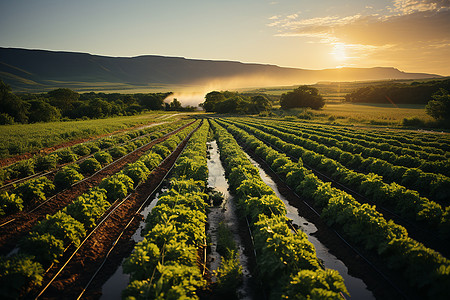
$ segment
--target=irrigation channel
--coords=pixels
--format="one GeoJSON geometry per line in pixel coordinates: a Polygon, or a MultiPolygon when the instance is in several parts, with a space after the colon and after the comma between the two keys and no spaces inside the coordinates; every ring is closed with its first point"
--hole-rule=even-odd
{"type": "Polygon", "coordinates": [[[282,200],[286,207],[287,212],[286,216],[293,221],[293,224],[308,235],[308,239],[314,246],[318,257],[326,268],[337,270],[343,278],[346,286],[352,299],[375,299],[375,298],[372,292],[368,290],[366,284],[359,278],[357,278],[349,274],[347,266],[340,260],[337,257],[330,253],[329,249],[317,239],[314,235],[318,230],[315,224],[314,224],[305,218],[299,215],[298,209],[290,204],[288,200],[281,194],[276,184],[268,174],[264,170],[261,165],[246,153],[247,157],[254,166],[258,168],[260,176],[264,183],[274,190],[275,194],[282,200]]]}

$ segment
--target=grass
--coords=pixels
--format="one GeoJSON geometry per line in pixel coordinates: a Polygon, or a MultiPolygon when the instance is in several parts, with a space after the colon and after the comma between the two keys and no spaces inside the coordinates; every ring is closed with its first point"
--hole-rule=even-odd
{"type": "Polygon", "coordinates": [[[156,118],[168,112],[151,112],[133,116],[127,116],[101,119],[59,122],[40,123],[30,124],[0,125],[0,139],[2,142],[0,145],[0,158],[3,158],[37,150],[44,147],[50,147],[68,141],[85,138],[112,132],[140,124],[146,124],[158,120],[156,118]]]}
{"type": "MultiPolygon", "coordinates": [[[[320,121],[330,123],[344,124],[367,125],[400,126],[402,126],[404,119],[409,119],[416,118],[426,123],[432,123],[434,119],[429,116],[426,113],[423,105],[400,105],[396,108],[391,105],[379,104],[372,104],[360,103],[356,104],[348,103],[335,103],[331,102],[326,104],[324,108],[320,110],[308,110],[307,113],[313,117],[315,121],[320,121]]],[[[289,111],[283,111],[279,110],[275,112],[278,116],[284,117],[304,115],[306,110],[302,109],[294,109],[289,111]]]]}

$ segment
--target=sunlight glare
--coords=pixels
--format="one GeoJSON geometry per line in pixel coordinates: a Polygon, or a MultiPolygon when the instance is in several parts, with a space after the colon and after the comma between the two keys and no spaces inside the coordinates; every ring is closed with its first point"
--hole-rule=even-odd
{"type": "Polygon", "coordinates": [[[330,54],[332,54],[335,60],[342,62],[346,60],[348,58],[346,54],[346,48],[344,43],[335,43],[332,51],[330,54]]]}

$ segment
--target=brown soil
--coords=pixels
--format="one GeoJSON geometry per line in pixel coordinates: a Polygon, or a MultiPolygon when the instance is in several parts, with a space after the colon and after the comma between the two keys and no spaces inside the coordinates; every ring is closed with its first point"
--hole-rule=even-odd
{"type": "Polygon", "coordinates": [[[123,132],[129,131],[143,126],[140,124],[128,128],[117,130],[112,132],[86,138],[69,141],[50,147],[44,148],[15,156],[2,159],[0,159],[0,167],[2,168],[12,164],[19,161],[31,158],[36,154],[43,155],[48,154],[62,148],[70,147],[71,146],[89,141],[101,138],[106,136],[113,135],[123,132]]]}
{"type": "Polygon", "coordinates": [[[43,218],[48,214],[53,214],[60,210],[69,204],[79,196],[91,188],[97,186],[106,177],[114,174],[121,170],[126,164],[135,162],[147,151],[155,145],[167,139],[174,134],[193,123],[193,122],[181,127],[169,135],[156,139],[145,146],[121,158],[87,179],[79,182],[68,189],[61,192],[56,195],[49,201],[40,207],[32,213],[22,211],[1,220],[2,223],[11,219],[14,220],[0,228],[0,254],[5,254],[12,250],[20,239],[30,230],[35,223],[43,218]]]}
{"type": "MultiPolygon", "coordinates": [[[[115,271],[125,257],[129,256],[134,246],[134,242],[130,239],[138,227],[142,216],[136,212],[149,196],[153,194],[166,174],[174,163],[191,136],[189,135],[165,161],[158,167],[154,170],[147,181],[139,186],[135,191],[90,237],[43,295],[44,299],[58,299],[65,298],[74,299],[78,296],[102,263],[113,242],[117,239],[128,223],[131,222],[112,251],[107,261],[86,292],[83,296],[83,299],[96,299],[100,297],[101,293],[101,287],[115,271]]],[[[44,281],[48,281],[62,265],[58,265],[48,273],[44,281]]]]}

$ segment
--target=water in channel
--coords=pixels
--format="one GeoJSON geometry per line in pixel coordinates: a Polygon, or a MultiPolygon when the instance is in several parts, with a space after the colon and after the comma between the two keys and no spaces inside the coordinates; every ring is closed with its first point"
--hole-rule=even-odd
{"type": "MultiPolygon", "coordinates": [[[[102,287],[102,291],[101,300],[120,300],[122,291],[126,288],[129,282],[130,275],[124,273],[122,268],[123,260],[122,262],[114,274],[106,281],[102,287]]],[[[143,240],[145,238],[140,234],[145,227],[145,220],[149,214],[158,202],[159,195],[166,190],[162,189],[161,193],[156,194],[155,198],[142,210],[143,219],[140,223],[139,227],[133,235],[132,239],[137,243],[143,240]]]]}
{"type": "MultiPolygon", "coordinates": [[[[249,270],[248,259],[244,252],[244,247],[239,232],[239,226],[233,197],[228,190],[228,184],[225,177],[225,171],[221,163],[217,144],[215,140],[208,143],[209,153],[209,157],[207,163],[209,172],[208,185],[214,188],[224,195],[224,200],[221,206],[217,207],[210,207],[210,211],[208,215],[208,222],[209,226],[208,233],[211,239],[211,252],[209,262],[211,271],[217,270],[220,264],[220,255],[216,252],[217,240],[216,232],[220,222],[225,223],[232,233],[238,249],[238,255],[243,272],[243,282],[237,293],[239,299],[253,299],[254,297],[250,282],[253,277],[249,270]]],[[[216,281],[213,275],[213,281],[216,281]]]]}
{"type": "Polygon", "coordinates": [[[247,154],[246,154],[248,158],[254,166],[258,168],[261,178],[267,185],[273,189],[277,196],[282,200],[286,207],[287,213],[287,217],[304,232],[308,235],[308,239],[314,246],[316,250],[317,256],[323,263],[326,268],[337,270],[343,278],[346,286],[350,294],[350,297],[345,296],[352,299],[375,299],[375,298],[372,292],[368,290],[366,284],[359,278],[354,277],[348,274],[348,269],[344,263],[328,251],[330,250],[311,234],[317,232],[316,226],[312,223],[298,214],[298,209],[289,204],[288,200],[280,193],[275,182],[271,178],[263,169],[260,165],[247,154]]]}

